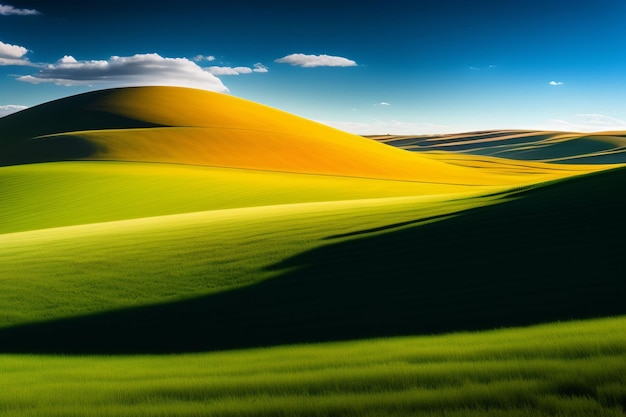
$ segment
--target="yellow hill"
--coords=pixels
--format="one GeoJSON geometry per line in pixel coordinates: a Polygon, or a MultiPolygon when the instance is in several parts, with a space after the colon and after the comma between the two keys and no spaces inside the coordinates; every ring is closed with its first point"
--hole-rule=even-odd
{"type": "MultiPolygon", "coordinates": [[[[523,172],[495,169],[492,164],[475,167],[464,166],[391,147],[265,106],[228,95],[200,90],[172,87],[137,87],[98,91],[45,104],[0,121],[0,131],[9,132],[10,138],[0,138],[5,144],[4,164],[61,160],[109,160],[176,163],[277,171],[471,185],[504,185],[531,182],[570,175],[570,171],[561,169],[556,171],[546,164],[529,163],[523,172]]],[[[577,171],[587,171],[583,166],[577,171]]]]}

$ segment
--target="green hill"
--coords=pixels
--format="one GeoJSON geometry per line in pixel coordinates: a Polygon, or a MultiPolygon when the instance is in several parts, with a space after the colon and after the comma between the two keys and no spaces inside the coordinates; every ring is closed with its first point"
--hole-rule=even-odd
{"type": "MultiPolygon", "coordinates": [[[[392,210],[393,205],[368,210],[367,216],[375,223],[367,226],[346,219],[360,212],[357,207],[335,219],[311,217],[304,222],[297,214],[266,223],[256,218],[258,230],[248,229],[240,243],[262,239],[285,256],[290,252],[288,243],[313,236],[301,230],[306,227],[314,230],[318,240],[312,247],[273,263],[248,265],[248,274],[270,274],[271,278],[231,290],[174,302],[5,329],[0,334],[1,345],[9,351],[106,353],[197,351],[319,341],[470,330],[625,314],[621,295],[626,288],[621,275],[620,240],[624,231],[623,215],[626,199],[616,191],[626,179],[626,170],[618,169],[521,191],[501,194],[487,206],[461,210],[440,205],[440,212],[420,213],[418,206],[392,210]],[[330,227],[336,220],[352,227],[343,233],[330,227]]],[[[146,233],[153,245],[175,248],[180,261],[190,249],[177,245],[181,238],[159,232],[159,242],[146,233]]],[[[199,259],[206,257],[211,247],[203,247],[199,239],[192,253],[199,259]]],[[[207,229],[200,227],[184,236],[192,241],[207,229]]],[[[135,230],[115,233],[115,237],[140,236],[135,230]]],[[[254,257],[254,253],[241,253],[230,257],[254,257]]],[[[245,222],[231,226],[244,228],[245,222]]],[[[138,260],[141,249],[132,256],[138,260]]]]}

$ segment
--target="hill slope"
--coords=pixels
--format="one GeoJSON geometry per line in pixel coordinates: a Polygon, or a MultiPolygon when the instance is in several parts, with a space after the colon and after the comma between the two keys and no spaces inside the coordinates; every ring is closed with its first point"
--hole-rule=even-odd
{"type": "MultiPolygon", "coordinates": [[[[1,247],[6,264],[17,274],[4,280],[3,294],[32,294],[6,315],[13,316],[20,308],[31,316],[50,317],[50,311],[67,311],[75,306],[59,299],[85,304],[85,291],[91,292],[94,300],[118,294],[113,300],[183,287],[178,300],[10,328],[0,329],[0,345],[7,351],[106,353],[193,351],[479,329],[625,314],[623,298],[626,282],[622,277],[621,238],[626,232],[623,220],[626,198],[616,191],[625,181],[626,171],[622,169],[561,181],[549,186],[493,196],[489,206],[467,209],[472,201],[458,200],[456,206],[438,205],[413,201],[361,205],[358,201],[346,210],[331,205],[232,213],[227,221],[214,222],[212,217],[185,218],[120,225],[9,235],[1,247]],[[68,275],[53,281],[46,276],[46,265],[78,271],[71,288],[68,275]],[[33,251],[47,256],[45,265],[31,265],[28,261],[33,251]],[[193,296],[183,288],[197,286],[193,296]],[[218,293],[208,290],[221,282],[218,293]],[[74,259],[70,253],[81,253],[80,259],[74,259]],[[32,284],[21,278],[25,272],[32,284]]],[[[94,309],[92,302],[80,308],[94,309]]]]}
{"type": "MultiPolygon", "coordinates": [[[[612,219],[611,230],[619,229],[623,201],[609,191],[623,180],[622,170],[566,181],[562,178],[607,168],[603,166],[573,166],[506,160],[490,157],[439,153],[429,156],[402,150],[355,136],[270,108],[222,94],[180,88],[150,87],[99,91],[52,102],[0,119],[2,157],[7,165],[0,168],[2,278],[0,288],[5,308],[0,327],[25,326],[0,332],[5,348],[71,351],[120,350],[113,333],[123,335],[130,351],[175,351],[463,329],[589,316],[580,297],[593,294],[580,274],[588,264],[569,270],[563,254],[553,257],[552,273],[542,278],[554,291],[563,268],[576,277],[573,301],[535,314],[523,308],[506,318],[499,303],[489,310],[485,295],[522,305],[535,289],[512,293],[511,286],[524,287],[524,281],[502,283],[501,273],[533,275],[532,263],[515,264],[517,259],[537,254],[533,249],[552,252],[575,245],[566,255],[582,260],[584,253],[615,253],[605,222],[612,219]],[[199,337],[193,324],[195,315],[224,318],[220,322],[206,321],[199,337]],[[553,227],[562,238],[553,246],[542,232],[553,227]],[[67,337],[42,344],[48,330],[67,337]],[[484,277],[468,285],[464,275],[484,277]],[[541,188],[536,185],[553,180],[559,184],[541,188]],[[108,349],[98,334],[111,339],[108,349]],[[170,333],[169,342],[154,340],[170,333]],[[587,228],[597,218],[601,227],[587,228]],[[80,348],[76,336],[85,337],[80,348]]],[[[600,314],[623,311],[605,300],[600,314]]],[[[606,294],[606,286],[601,286],[594,300],[606,294]]]]}
{"type": "Polygon", "coordinates": [[[373,178],[393,179],[452,184],[481,185],[505,185],[528,182],[528,173],[544,176],[548,179],[572,174],[555,170],[547,165],[527,163],[525,173],[495,169],[491,166],[473,169],[386,146],[265,106],[223,94],[177,87],[138,87],[97,91],[51,102],[0,119],[0,165],[69,160],[102,160],[158,162],[373,178]]]}

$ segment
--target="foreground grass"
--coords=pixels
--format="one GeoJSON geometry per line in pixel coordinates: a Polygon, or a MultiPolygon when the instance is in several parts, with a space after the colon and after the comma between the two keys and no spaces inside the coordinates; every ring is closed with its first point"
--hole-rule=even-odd
{"type": "Polygon", "coordinates": [[[625,416],[626,394],[626,316],[475,333],[463,333],[432,337],[407,337],[184,355],[115,357],[80,357],[0,355],[0,413],[6,417],[65,416],[397,416],[625,416]]]}

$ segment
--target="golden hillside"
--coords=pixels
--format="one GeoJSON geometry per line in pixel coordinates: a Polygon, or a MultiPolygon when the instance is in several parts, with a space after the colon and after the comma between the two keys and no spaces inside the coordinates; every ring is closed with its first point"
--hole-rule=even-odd
{"type": "Polygon", "coordinates": [[[21,163],[66,160],[107,160],[173,163],[318,174],[474,185],[504,185],[529,182],[528,174],[532,172],[534,183],[538,175],[547,179],[572,174],[568,169],[554,170],[547,165],[528,163],[515,171],[500,169],[491,162],[486,167],[467,167],[399,149],[341,131],[276,109],[224,94],[178,87],[135,87],[97,91],[50,102],[0,119],[0,147],[3,151],[0,164],[9,165],[21,163]]]}

